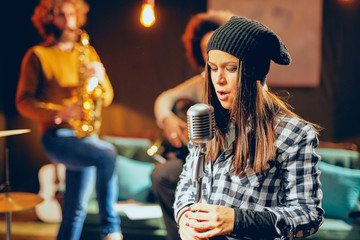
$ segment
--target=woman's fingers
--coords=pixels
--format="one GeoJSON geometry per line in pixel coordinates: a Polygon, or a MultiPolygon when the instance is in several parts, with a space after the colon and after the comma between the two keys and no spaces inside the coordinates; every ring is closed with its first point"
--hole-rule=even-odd
{"type": "Polygon", "coordinates": [[[189,219],[188,222],[188,226],[193,228],[201,233],[200,237],[208,238],[214,236],[227,234],[233,231],[234,217],[235,216],[234,209],[227,207],[222,206],[199,203],[189,206],[190,212],[187,212],[185,216],[189,219]]]}
{"type": "MultiPolygon", "coordinates": [[[[195,235],[197,235],[199,232],[195,229],[191,227],[189,221],[191,221],[185,218],[185,219],[180,222],[180,224],[179,233],[182,240],[197,240],[200,238],[196,238],[195,235]]],[[[193,221],[195,220],[191,220],[193,221]]]]}
{"type": "Polygon", "coordinates": [[[203,212],[198,211],[194,212],[191,212],[187,213],[188,218],[190,219],[194,219],[198,221],[209,221],[213,219],[213,214],[210,212],[203,212]]]}

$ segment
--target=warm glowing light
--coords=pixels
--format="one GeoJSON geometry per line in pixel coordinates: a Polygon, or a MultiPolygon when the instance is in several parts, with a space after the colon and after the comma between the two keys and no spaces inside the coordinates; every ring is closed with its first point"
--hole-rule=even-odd
{"type": "Polygon", "coordinates": [[[82,44],[85,45],[85,46],[89,44],[89,40],[84,38],[84,39],[81,40],[82,44]]]}
{"type": "Polygon", "coordinates": [[[147,154],[150,156],[152,156],[158,151],[158,147],[154,145],[153,145],[147,150],[147,154]]]}
{"type": "Polygon", "coordinates": [[[88,131],[89,130],[89,126],[85,124],[81,127],[83,131],[88,131]]]}
{"type": "Polygon", "coordinates": [[[149,2],[144,2],[142,6],[142,9],[140,19],[141,24],[145,26],[145,27],[149,27],[153,25],[155,21],[155,15],[154,8],[154,4],[148,3],[149,2]]]}
{"type": "Polygon", "coordinates": [[[92,92],[99,84],[99,82],[97,78],[95,77],[93,77],[89,79],[87,89],[88,92],[92,92]]]}
{"type": "Polygon", "coordinates": [[[98,88],[96,90],[95,88],[94,96],[96,97],[100,97],[101,96],[103,92],[102,89],[98,88]]]}
{"type": "Polygon", "coordinates": [[[91,103],[87,101],[86,100],[83,104],[84,109],[85,109],[89,110],[91,107],[91,103]]]}

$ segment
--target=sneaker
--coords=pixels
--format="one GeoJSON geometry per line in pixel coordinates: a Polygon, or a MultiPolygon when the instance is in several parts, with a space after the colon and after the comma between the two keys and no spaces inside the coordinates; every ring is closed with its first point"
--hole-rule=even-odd
{"type": "Polygon", "coordinates": [[[110,233],[106,235],[106,236],[101,239],[103,240],[121,240],[123,239],[123,235],[119,232],[113,232],[115,233],[110,233]]]}

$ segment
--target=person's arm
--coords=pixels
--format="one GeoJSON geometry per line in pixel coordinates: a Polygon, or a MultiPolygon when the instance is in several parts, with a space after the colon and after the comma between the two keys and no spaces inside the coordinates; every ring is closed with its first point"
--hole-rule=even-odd
{"type": "Polygon", "coordinates": [[[191,100],[197,103],[201,101],[203,88],[203,78],[200,74],[194,77],[173,88],[166,91],[159,95],[156,100],[154,106],[154,110],[156,121],[158,126],[163,129],[164,135],[171,145],[178,148],[187,143],[188,139],[187,135],[184,130],[187,128],[186,122],[184,121],[171,111],[173,107],[178,100],[186,98],[191,100]]]}
{"type": "Polygon", "coordinates": [[[229,235],[236,238],[243,237],[250,237],[253,239],[273,239],[280,236],[278,235],[275,225],[277,216],[273,213],[268,211],[261,211],[247,210],[216,205],[198,203],[182,209],[178,215],[178,220],[181,233],[185,235],[190,235],[201,239],[205,239],[220,235],[229,235]]]}
{"type": "Polygon", "coordinates": [[[189,141],[188,147],[190,152],[183,167],[183,170],[180,176],[180,179],[177,186],[175,194],[175,201],[173,206],[175,219],[179,229],[179,234],[181,239],[194,240],[197,233],[197,231],[191,227],[187,226],[187,214],[190,213],[189,207],[196,202],[195,195],[196,189],[194,183],[191,178],[192,159],[190,156],[194,153],[194,149],[193,144],[189,141]]]}
{"type": "Polygon", "coordinates": [[[164,128],[164,119],[169,116],[176,116],[172,112],[172,108],[177,100],[184,98],[188,98],[197,102],[201,101],[202,92],[205,90],[203,88],[204,80],[201,74],[199,74],[182,83],[171,89],[165,91],[160,94],[156,99],[154,105],[154,112],[156,119],[157,124],[160,128],[164,128]]]}
{"type": "Polygon", "coordinates": [[[51,108],[45,108],[44,106],[49,103],[40,101],[36,96],[38,91],[38,87],[43,77],[40,60],[33,51],[32,47],[25,55],[22,62],[20,76],[17,90],[16,95],[16,107],[20,114],[26,117],[36,121],[43,122],[53,122],[58,110],[51,108]]]}
{"type": "Polygon", "coordinates": [[[251,236],[256,239],[264,239],[262,238],[274,239],[279,236],[276,230],[275,226],[277,217],[274,213],[268,211],[258,212],[257,211],[238,209],[234,209],[235,214],[233,231],[229,234],[237,237],[242,236],[251,236]]]}
{"type": "Polygon", "coordinates": [[[186,161],[183,167],[182,173],[180,175],[180,179],[177,186],[175,194],[175,199],[173,207],[174,207],[174,212],[175,220],[178,221],[180,217],[180,215],[182,215],[186,209],[186,207],[192,204],[196,203],[195,195],[192,193],[196,192],[196,187],[193,182],[191,178],[191,172],[193,159],[192,159],[191,155],[193,155],[195,150],[192,142],[189,142],[188,146],[189,152],[188,157],[187,155],[186,161]]]}
{"type": "Polygon", "coordinates": [[[107,74],[106,75],[105,69],[102,64],[100,58],[97,53],[93,47],[90,47],[91,56],[91,60],[92,62],[96,62],[101,64],[101,69],[97,72],[101,73],[101,76],[99,76],[100,80],[99,78],[101,84],[104,89],[104,95],[103,93],[104,103],[104,107],[109,106],[111,103],[113,99],[114,95],[112,86],[107,74]]]}
{"type": "Polygon", "coordinates": [[[277,231],[281,236],[294,237],[305,237],[315,233],[322,224],[324,211],[321,207],[321,202],[322,196],[320,179],[319,181],[320,172],[316,166],[321,157],[315,153],[315,149],[318,145],[318,140],[317,135],[313,127],[296,118],[291,118],[289,121],[285,119],[285,127],[280,123],[278,129],[279,136],[277,141],[278,151],[277,163],[282,173],[282,182],[284,191],[284,195],[281,201],[284,202],[283,206],[264,208],[274,213],[277,217],[276,224],[277,231]]]}

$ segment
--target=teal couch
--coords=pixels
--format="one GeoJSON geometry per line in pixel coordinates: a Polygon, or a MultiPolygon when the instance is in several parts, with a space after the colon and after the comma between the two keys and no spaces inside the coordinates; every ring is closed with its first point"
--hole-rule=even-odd
{"type": "Polygon", "coordinates": [[[319,148],[315,151],[323,158],[319,164],[319,168],[322,172],[320,178],[322,184],[323,198],[323,207],[325,211],[324,217],[324,221],[317,233],[305,239],[328,240],[360,240],[360,205],[359,201],[360,189],[360,176],[359,163],[360,159],[358,151],[354,151],[341,149],[319,148]]]}
{"type": "MultiPolygon", "coordinates": [[[[315,151],[323,158],[319,164],[319,168],[322,172],[320,179],[322,183],[323,196],[323,207],[326,212],[324,222],[317,233],[305,239],[328,240],[360,240],[360,206],[359,199],[360,187],[359,152],[348,150],[328,148],[319,148],[315,151]]],[[[116,169],[119,179],[119,201],[125,201],[131,199],[144,204],[158,206],[151,194],[151,185],[150,174],[156,162],[153,157],[149,157],[146,151],[150,144],[148,139],[131,138],[113,137],[107,136],[105,139],[115,145],[118,151],[118,156],[116,169]]],[[[127,216],[124,211],[118,211],[121,218],[121,226],[125,239],[132,240],[142,239],[151,240],[166,240],[166,231],[164,223],[161,217],[149,219],[135,220],[130,220],[127,216]]],[[[93,195],[88,207],[88,215],[85,221],[81,240],[100,240],[98,219],[97,214],[98,210],[95,195],[93,195]]]]}

